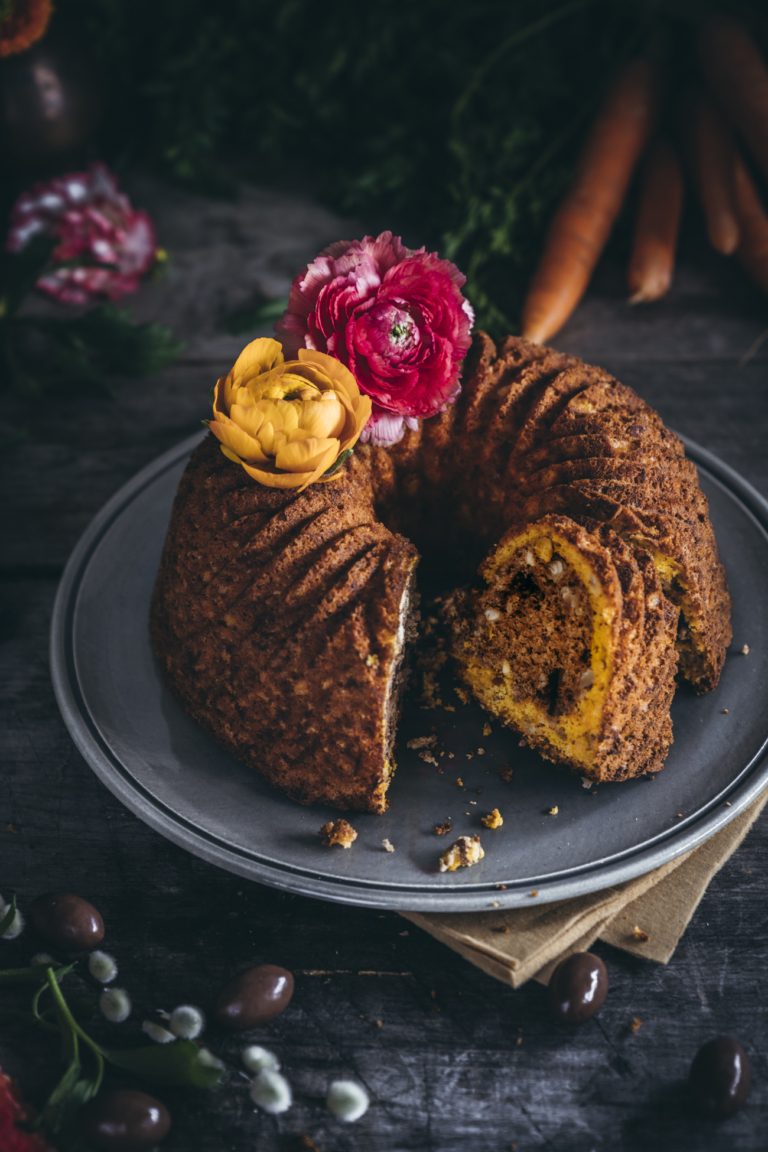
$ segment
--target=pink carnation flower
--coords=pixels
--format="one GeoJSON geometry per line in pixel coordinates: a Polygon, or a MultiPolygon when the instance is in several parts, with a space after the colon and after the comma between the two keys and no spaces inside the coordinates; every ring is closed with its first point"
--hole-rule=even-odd
{"type": "Polygon", "coordinates": [[[7,247],[10,252],[20,252],[36,235],[50,235],[58,241],[51,257],[52,267],[37,281],[36,288],[63,303],[84,304],[100,299],[116,300],[136,290],[142,277],[152,265],[156,256],[156,243],[153,225],[147,213],[134,210],[128,198],[119,190],[115,177],[103,164],[93,164],[88,171],[68,174],[37,185],[21,195],[13,207],[7,247]]]}
{"type": "Polygon", "coordinates": [[[286,312],[275,328],[290,357],[302,346],[335,355],[352,371],[362,392],[372,396],[373,414],[360,439],[389,446],[401,439],[406,428],[417,428],[419,418],[433,416],[446,408],[458,396],[461,364],[469,348],[474,312],[460,291],[466,279],[452,263],[422,249],[410,250],[388,230],[377,237],[336,243],[320,254],[293,282],[286,312]]]}

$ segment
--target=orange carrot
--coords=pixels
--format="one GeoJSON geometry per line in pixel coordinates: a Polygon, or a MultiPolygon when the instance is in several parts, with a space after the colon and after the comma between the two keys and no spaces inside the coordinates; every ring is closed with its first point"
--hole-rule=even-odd
{"type": "Polygon", "coordinates": [[[628,274],[628,285],[632,294],[629,300],[632,304],[660,299],[668,290],[672,279],[683,201],[683,182],[681,166],[675,149],[669,140],[662,137],[653,144],[644,167],[640,196],[640,201],[628,274]]]}
{"type": "Polygon", "coordinates": [[[741,157],[737,157],[734,180],[741,231],[741,239],[737,253],[740,262],[749,276],[764,293],[768,294],[768,214],[760,199],[757,189],[745,163],[741,157]]]}
{"type": "Polygon", "coordinates": [[[718,15],[706,20],[698,36],[698,53],[702,72],[722,105],[726,110],[733,126],[742,137],[764,177],[768,180],[768,68],[759,48],[745,27],[734,19],[724,15],[718,15]]]}
{"type": "Polygon", "coordinates": [[[691,99],[688,111],[691,128],[691,168],[706,221],[708,237],[715,250],[728,256],[737,250],[739,240],[739,226],[734,187],[735,144],[719,110],[704,91],[699,91],[691,99]]]}
{"type": "Polygon", "coordinates": [[[523,309],[522,323],[523,337],[542,343],[560,329],[581,299],[623,203],[631,177],[650,135],[657,102],[657,70],[647,58],[639,58],[629,63],[610,87],[581,153],[574,181],[552,220],[541,259],[534,275],[523,309]]]}

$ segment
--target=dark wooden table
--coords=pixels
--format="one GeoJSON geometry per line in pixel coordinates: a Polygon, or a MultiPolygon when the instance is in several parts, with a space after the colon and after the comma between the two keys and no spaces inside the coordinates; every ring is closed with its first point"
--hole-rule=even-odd
{"type": "MultiPolygon", "coordinates": [[[[181,363],[154,379],[113,381],[111,395],[54,395],[31,404],[6,400],[3,420],[22,429],[22,439],[4,451],[0,575],[2,581],[0,855],[0,892],[17,891],[22,906],[42,890],[62,886],[88,895],[101,909],[138,1016],[183,1001],[205,1004],[224,977],[246,964],[270,960],[297,972],[297,992],[288,1012],[252,1037],[277,1051],[296,1092],[296,1106],[279,1120],[255,1113],[241,1078],[211,1096],[166,1092],[176,1122],[167,1149],[213,1151],[287,1149],[292,1134],[308,1133],[323,1152],[562,1150],[752,1150],[768,1144],[768,918],[764,869],[768,837],[765,818],[716,879],[671,964],[662,969],[604,949],[613,987],[599,1018],[566,1032],[548,1019],[542,989],[533,984],[515,992],[488,978],[395,915],[334,906],[273,892],[211,868],[156,835],[116,803],[76,753],[56,709],[49,678],[46,640],[57,579],[76,539],[103,502],[140,467],[198,427],[213,378],[230,364],[246,337],[225,334],[225,316],[259,296],[284,294],[290,276],[319,246],[351,230],[312,205],[264,191],[245,191],[238,203],[204,201],[139,183],[135,197],[153,210],[171,261],[166,278],[142,290],[136,311],[172,324],[187,343],[181,363]],[[702,1122],[687,1107],[682,1081],[698,1044],[721,1031],[738,1036],[753,1056],[754,1088],[748,1109],[720,1126],[702,1122]],[[330,1118],[321,1101],[330,1078],[356,1076],[369,1087],[373,1106],[360,1124],[346,1127],[330,1118]],[[628,1026],[635,1015],[644,1021],[636,1034],[628,1026]]],[[[657,306],[629,309],[619,270],[605,269],[558,345],[600,362],[639,390],[673,426],[715,452],[768,494],[768,342],[761,345],[766,310],[734,267],[705,255],[685,261],[670,299],[657,306]]],[[[53,1082],[57,1067],[54,1048],[23,1024],[0,1027],[0,1064],[19,1078],[34,1098],[53,1082]]],[[[28,955],[32,945],[23,938],[14,944],[0,942],[0,966],[28,955]]],[[[212,1047],[235,1054],[239,1046],[211,1034],[212,1047]]]]}

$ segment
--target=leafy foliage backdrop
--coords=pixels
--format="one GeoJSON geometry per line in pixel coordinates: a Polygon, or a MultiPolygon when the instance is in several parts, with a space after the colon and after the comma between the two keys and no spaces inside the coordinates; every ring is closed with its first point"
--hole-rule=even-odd
{"type": "Polygon", "coordinates": [[[296,0],[234,0],[220,7],[198,0],[165,0],[161,8],[147,0],[71,0],[70,12],[109,75],[114,97],[104,139],[120,144],[124,158],[150,163],[176,178],[222,194],[241,175],[309,191],[370,226],[401,229],[408,243],[434,246],[468,272],[470,294],[483,324],[510,328],[543,224],[568,176],[576,148],[609,75],[663,18],[685,35],[686,7],[670,18],[670,5],[584,0],[556,2],[487,0],[459,5],[427,0],[412,3],[296,0]]]}

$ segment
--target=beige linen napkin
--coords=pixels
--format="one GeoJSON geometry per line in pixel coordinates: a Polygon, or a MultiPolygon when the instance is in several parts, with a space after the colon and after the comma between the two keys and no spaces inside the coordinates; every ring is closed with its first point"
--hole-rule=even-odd
{"type": "Polygon", "coordinates": [[[532,978],[546,983],[555,965],[571,952],[587,949],[597,939],[636,955],[662,963],[668,962],[711,880],[741,843],[768,800],[767,790],[747,809],[703,845],[641,877],[598,893],[566,901],[496,912],[440,914],[406,913],[406,918],[491,975],[517,988],[532,978]]]}

